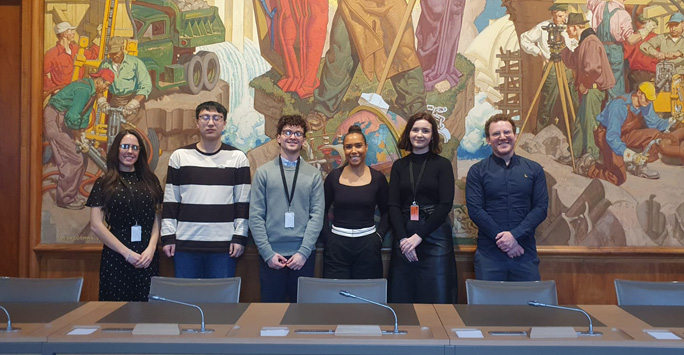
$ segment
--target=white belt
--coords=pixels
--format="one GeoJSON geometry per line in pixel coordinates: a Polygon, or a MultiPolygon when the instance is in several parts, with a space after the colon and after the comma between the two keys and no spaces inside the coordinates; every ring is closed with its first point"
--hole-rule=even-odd
{"type": "Polygon", "coordinates": [[[376,232],[376,227],[374,226],[365,228],[357,229],[350,229],[337,227],[334,225],[332,225],[332,232],[338,235],[346,237],[362,237],[376,232]]]}

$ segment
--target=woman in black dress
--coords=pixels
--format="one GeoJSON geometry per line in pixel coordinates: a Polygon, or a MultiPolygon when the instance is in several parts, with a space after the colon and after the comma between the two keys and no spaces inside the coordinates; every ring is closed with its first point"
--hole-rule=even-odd
{"type": "Polygon", "coordinates": [[[101,259],[99,297],[99,301],[146,301],[149,291],[151,277],[159,274],[159,260],[155,252],[160,233],[160,210],[163,194],[159,181],[148,166],[146,149],[139,134],[131,130],[123,130],[115,138],[107,154],[107,172],[95,182],[86,205],[91,207],[91,229],[104,245],[101,259]]]}
{"type": "Polygon", "coordinates": [[[326,244],[324,252],[324,277],[342,279],[366,279],[383,277],[383,267],[381,257],[381,249],[384,236],[388,229],[388,184],[384,175],[366,165],[365,159],[368,148],[366,140],[359,126],[351,125],[343,141],[344,152],[347,163],[343,166],[334,170],[327,176],[324,184],[325,194],[325,211],[326,221],[324,229],[326,244]],[[377,229],[374,220],[376,205],[380,212],[381,218],[377,229]],[[333,206],[332,226],[327,220],[329,209],[333,206]]]}
{"type": "Polygon", "coordinates": [[[441,151],[436,120],[428,113],[419,113],[411,117],[401,135],[398,147],[412,153],[393,164],[389,186],[390,191],[389,208],[390,219],[393,230],[393,249],[391,258],[389,278],[389,301],[393,303],[455,303],[457,290],[455,258],[450,224],[447,217],[453,206],[454,188],[454,175],[450,162],[445,158],[438,155],[441,151]]]}

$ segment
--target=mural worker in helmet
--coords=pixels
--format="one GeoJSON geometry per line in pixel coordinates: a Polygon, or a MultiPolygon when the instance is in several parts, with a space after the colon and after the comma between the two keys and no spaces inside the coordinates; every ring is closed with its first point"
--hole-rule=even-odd
{"type": "Polygon", "coordinates": [[[137,127],[143,134],[147,135],[147,129],[146,116],[144,110],[144,102],[150,94],[152,88],[152,84],[150,76],[144,63],[139,58],[125,53],[126,39],[122,37],[113,37],[109,43],[109,47],[108,58],[101,63],[100,68],[106,68],[112,70],[115,74],[115,79],[109,89],[109,98],[99,98],[97,102],[99,108],[106,112],[111,107],[117,108],[123,106],[123,114],[127,121],[137,127]]]}
{"type": "Polygon", "coordinates": [[[587,175],[592,178],[600,178],[617,185],[623,184],[627,178],[627,172],[642,178],[657,179],[661,176],[657,171],[648,168],[647,164],[658,159],[659,155],[676,158],[684,162],[684,144],[680,143],[684,140],[684,127],[674,118],[662,119],[654,111],[652,102],[656,97],[655,85],[650,82],[642,82],[634,92],[618,97],[609,104],[596,118],[599,124],[595,132],[595,140],[603,160],[603,164],[594,164],[589,169],[587,175]]]}

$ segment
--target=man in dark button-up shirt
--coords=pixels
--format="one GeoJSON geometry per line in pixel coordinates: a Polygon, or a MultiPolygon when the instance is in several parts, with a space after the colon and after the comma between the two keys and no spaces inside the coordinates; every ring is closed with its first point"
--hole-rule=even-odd
{"type": "Polygon", "coordinates": [[[542,165],[514,154],[514,148],[516,139],[515,124],[509,117],[503,114],[498,114],[491,117],[485,124],[486,140],[492,148],[492,155],[472,166],[468,173],[466,187],[466,198],[468,210],[471,220],[479,227],[477,249],[475,256],[475,271],[477,279],[497,281],[529,281],[540,280],[535,238],[535,229],[546,218],[548,205],[548,196],[545,176],[542,165]]]}

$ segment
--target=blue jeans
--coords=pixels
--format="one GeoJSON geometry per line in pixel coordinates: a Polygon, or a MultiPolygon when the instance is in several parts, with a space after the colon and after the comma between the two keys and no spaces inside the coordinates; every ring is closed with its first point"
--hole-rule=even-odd
{"type": "Polygon", "coordinates": [[[486,256],[476,250],[474,258],[474,264],[476,279],[480,280],[495,281],[537,281],[541,280],[539,269],[539,259],[535,256],[531,256],[527,253],[515,258],[498,258],[486,256]]]}
{"type": "MultiPolygon", "coordinates": [[[[313,251],[300,270],[293,270],[286,267],[278,270],[270,268],[266,262],[260,256],[260,272],[261,294],[261,302],[284,302],[297,303],[297,297],[298,278],[301,276],[308,277],[313,277],[314,273],[315,259],[315,251],[313,251]]],[[[289,260],[290,256],[284,256],[289,260]]]]}
{"type": "Polygon", "coordinates": [[[234,277],[237,259],[230,257],[229,253],[214,253],[192,252],[180,252],[176,251],[174,257],[174,263],[175,277],[180,278],[223,278],[234,277]]]}

